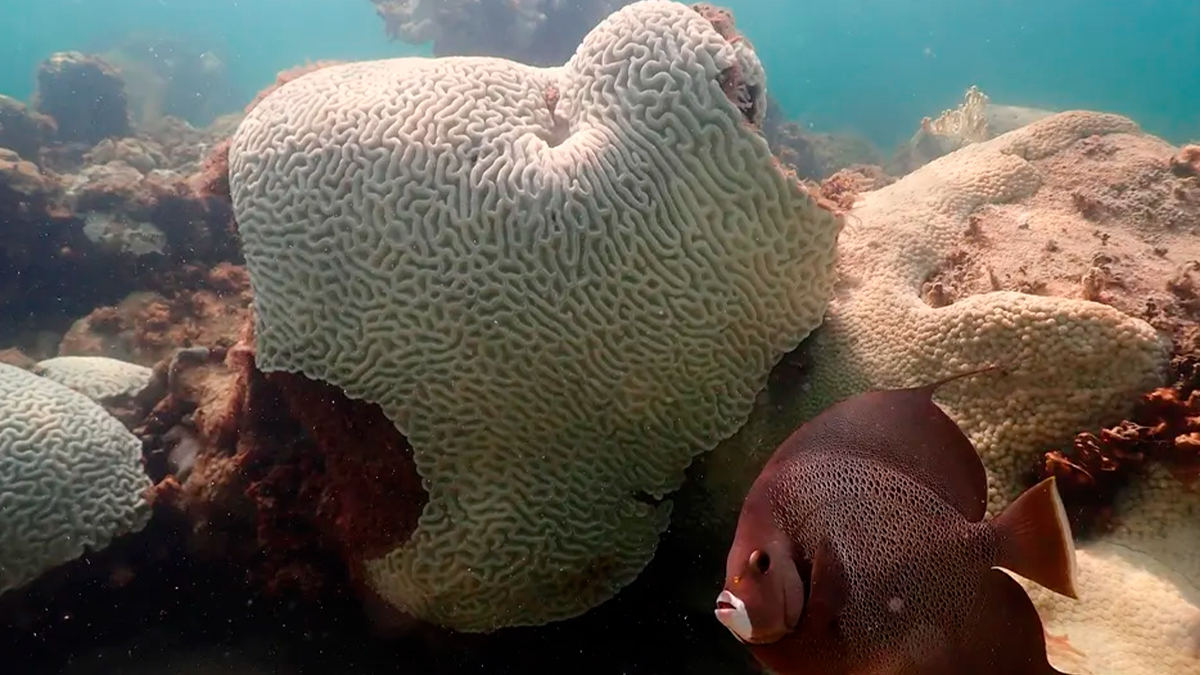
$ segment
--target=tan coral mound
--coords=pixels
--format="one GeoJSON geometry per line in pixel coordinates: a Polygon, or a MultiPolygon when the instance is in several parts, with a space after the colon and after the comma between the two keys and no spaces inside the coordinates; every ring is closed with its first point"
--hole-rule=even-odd
{"type": "Polygon", "coordinates": [[[1078,550],[1080,601],[1067,600],[1029,583],[1024,584],[1037,605],[1051,639],[1049,652],[1054,663],[1067,671],[1084,675],[1197,675],[1200,668],[1200,495],[1184,486],[1162,465],[1155,464],[1123,495],[1116,505],[1117,527],[1099,540],[1083,543],[1078,550]]]}
{"type": "MultiPolygon", "coordinates": [[[[992,509],[998,508],[1022,488],[1021,478],[1045,448],[1069,440],[1077,431],[1120,419],[1143,392],[1161,384],[1168,358],[1167,346],[1148,323],[1088,298],[1115,300],[1116,288],[1099,297],[1086,291],[1095,255],[1111,250],[1115,240],[1092,236],[1096,226],[1068,210],[1072,201],[1063,186],[1088,170],[1069,158],[1086,156],[1086,148],[1105,142],[1133,147],[1149,142],[1127,118],[1097,113],[1077,112],[1056,115],[991,141],[965,147],[880,190],[864,194],[839,245],[841,280],[825,325],[807,345],[812,361],[805,415],[864,389],[915,385],[990,362],[1008,368],[1007,376],[971,378],[940,390],[938,401],[973,440],[990,473],[992,509]],[[1049,240],[1062,241],[1060,250],[1046,251],[1049,240]]],[[[1130,298],[1166,283],[1168,271],[1151,266],[1139,283],[1133,270],[1157,257],[1150,242],[1135,244],[1141,238],[1168,238],[1179,225],[1161,221],[1126,224],[1130,298]]],[[[1112,168],[1133,185],[1145,179],[1136,163],[1112,168]]]]}
{"type": "Polygon", "coordinates": [[[429,497],[415,534],[391,553],[366,563],[378,593],[401,610],[461,630],[473,631],[571,618],[604,601],[633,579],[652,556],[671,512],[665,495],[680,486],[689,462],[742,425],[773,364],[818,325],[831,292],[839,220],[779,169],[757,127],[765,104],[763,69],[748,42],[682,4],[653,0],[630,5],[598,25],[563,68],[540,69],[489,58],[401,59],[326,67],[282,86],[248,113],[229,149],[231,191],[255,294],[257,361],[262,370],[294,372],[342,387],[352,397],[378,404],[409,440],[429,497]]]}

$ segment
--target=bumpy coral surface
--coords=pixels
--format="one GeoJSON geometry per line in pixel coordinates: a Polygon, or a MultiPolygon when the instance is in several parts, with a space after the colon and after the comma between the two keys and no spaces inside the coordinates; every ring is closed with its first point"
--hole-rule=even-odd
{"type": "Polygon", "coordinates": [[[1112,527],[1112,506],[1115,499],[1131,480],[1136,478],[1147,463],[1159,463],[1185,484],[1192,485],[1200,473],[1200,356],[1190,352],[1172,358],[1172,386],[1160,388],[1146,394],[1128,419],[1098,433],[1084,432],[1077,435],[1071,448],[1047,452],[1037,472],[1039,478],[1055,475],[1076,536],[1112,527]]]}
{"type": "Polygon", "coordinates": [[[350,396],[378,404],[410,441],[429,499],[415,534],[366,566],[379,594],[404,611],[466,631],[570,618],[605,600],[634,578],[653,554],[671,508],[664,496],[679,486],[691,458],[733,433],[745,419],[773,364],[818,325],[832,288],[838,220],[778,167],[758,129],[765,96],[762,67],[747,42],[682,4],[653,0],[632,5],[599,24],[564,68],[538,69],[493,59],[394,60],[327,67],[288,83],[256,106],[237,131],[229,154],[232,195],[255,295],[258,364],[265,371],[293,372],[342,387],[350,396]]]}
{"type": "Polygon", "coordinates": [[[16,367],[0,364],[0,593],[21,586],[51,568],[75,559],[86,551],[103,548],[116,536],[141,529],[149,520],[150,509],[144,495],[151,485],[141,466],[141,442],[97,404],[69,388],[16,367]]]}
{"type": "MultiPolygon", "coordinates": [[[[1141,393],[1161,384],[1167,366],[1167,344],[1148,323],[1095,300],[1088,277],[1094,257],[1105,252],[1104,238],[1091,236],[1095,228],[1076,212],[1073,218],[1063,214],[1062,184],[1086,170],[1065,160],[1109,135],[1140,135],[1135,124],[1112,114],[1062,113],[988,142],[971,145],[926,166],[894,184],[863,196],[840,243],[840,284],[825,324],[808,346],[813,360],[805,407],[813,412],[836,400],[870,388],[909,386],[989,363],[1004,366],[1008,374],[979,376],[951,384],[939,392],[938,401],[974,441],[989,471],[992,509],[999,508],[1022,488],[1022,476],[1047,447],[1127,412],[1141,393]],[[1062,241],[1060,250],[1046,250],[1049,241],[1062,241]],[[964,280],[988,279],[983,288],[964,280]],[[991,217],[998,209],[1011,216],[1005,219],[991,217]],[[1021,268],[1029,277],[1006,274],[1021,268]]],[[[1159,221],[1129,235],[1132,239],[1170,236],[1176,226],[1159,221]]],[[[1151,243],[1128,250],[1140,258],[1153,257],[1151,243]]]]}

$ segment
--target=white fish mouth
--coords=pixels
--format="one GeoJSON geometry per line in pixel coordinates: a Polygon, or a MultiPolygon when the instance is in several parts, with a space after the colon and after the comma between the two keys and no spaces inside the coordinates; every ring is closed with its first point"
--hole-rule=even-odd
{"type": "Polygon", "coordinates": [[[730,591],[724,590],[717,598],[715,614],[717,619],[742,642],[749,642],[752,634],[752,626],[744,602],[730,591]]]}

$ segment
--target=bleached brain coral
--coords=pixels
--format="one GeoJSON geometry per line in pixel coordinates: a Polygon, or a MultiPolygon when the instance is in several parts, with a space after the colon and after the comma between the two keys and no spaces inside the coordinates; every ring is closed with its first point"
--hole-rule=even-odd
{"type": "Polygon", "coordinates": [[[34,372],[85,395],[89,398],[102,404],[108,401],[137,396],[149,385],[152,377],[152,369],[144,366],[106,357],[88,356],[60,356],[37,362],[34,372]]]}
{"type": "Polygon", "coordinates": [[[488,58],[400,59],[328,67],[295,80],[264,100],[242,123],[230,147],[232,196],[255,295],[258,367],[293,372],[341,386],[350,396],[378,403],[410,441],[430,499],[411,538],[387,555],[366,562],[367,575],[381,596],[405,611],[464,631],[540,623],[577,616],[629,583],[650,559],[670,516],[666,495],[680,486],[691,459],[733,433],[746,418],[773,365],[819,324],[832,290],[839,219],[818,205],[796,181],[780,171],[758,129],[765,101],[764,71],[749,44],[683,4],[654,0],[629,5],[594,28],[565,67],[540,69],[488,58]]]}
{"type": "Polygon", "coordinates": [[[0,364],[0,593],[24,585],[51,568],[74,559],[86,551],[105,548],[115,536],[139,530],[148,522],[150,510],[144,494],[151,484],[141,465],[141,442],[97,404],[69,388],[16,367],[0,364]]]}
{"type": "MultiPolygon", "coordinates": [[[[973,440],[989,472],[993,512],[1022,489],[1024,474],[1047,447],[1069,441],[1075,432],[1119,419],[1143,392],[1158,386],[1165,374],[1168,346],[1148,323],[1102,303],[1087,301],[1083,274],[1074,277],[1075,298],[1036,294],[1038,279],[1028,280],[1029,293],[1004,290],[971,294],[973,277],[991,279],[988,289],[1005,286],[991,271],[1001,268],[1043,270],[1050,288],[1066,286],[1059,278],[1080,261],[1055,259],[1052,237],[1070,241],[1062,246],[1104,253],[1104,237],[1094,236],[1095,224],[1063,218],[1036,197],[1051,172],[1072,170],[1045,162],[1094,136],[1141,133],[1126,117],[1074,111],[1055,115],[989,141],[970,145],[933,162],[887,187],[866,194],[855,208],[839,246],[839,285],[825,324],[807,345],[814,360],[805,401],[806,417],[834,401],[867,389],[917,385],[990,362],[1010,369],[1007,376],[978,376],[941,388],[937,400],[973,440]],[[1029,206],[1024,216],[1004,223],[986,217],[990,210],[1008,204],[1029,206]],[[1027,240],[1031,231],[1046,239],[1045,247],[1012,248],[1006,242],[1027,240]]],[[[1150,256],[1152,245],[1146,244],[1131,253],[1150,256]]]]}

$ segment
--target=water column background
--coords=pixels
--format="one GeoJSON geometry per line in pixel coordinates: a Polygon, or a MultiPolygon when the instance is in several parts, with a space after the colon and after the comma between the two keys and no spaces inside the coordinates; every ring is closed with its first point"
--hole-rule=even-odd
{"type": "MultiPolygon", "coordinates": [[[[857,132],[887,148],[909,137],[922,117],[956,105],[968,85],[977,84],[997,102],[1057,109],[1084,108],[1112,111],[1131,116],[1150,131],[1177,143],[1200,138],[1200,2],[1193,0],[841,0],[725,0],[755,44],[768,69],[771,90],[789,113],[818,129],[857,132]]],[[[132,30],[171,32],[225,55],[235,82],[250,93],[272,81],[277,72],[307,60],[376,58],[424,53],[422,49],[388,41],[369,1],[363,0],[0,0],[0,93],[24,99],[31,94],[36,63],[55,50],[81,49],[132,30]]]]}

